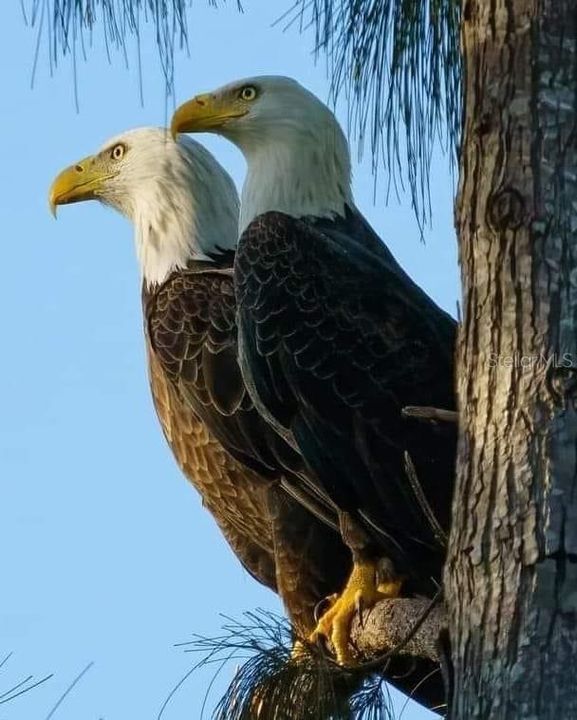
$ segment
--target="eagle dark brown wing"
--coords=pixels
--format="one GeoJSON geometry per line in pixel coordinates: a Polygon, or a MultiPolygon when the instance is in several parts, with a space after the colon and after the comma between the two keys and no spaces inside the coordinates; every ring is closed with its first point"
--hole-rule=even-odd
{"type": "Polygon", "coordinates": [[[338,534],[287,493],[281,486],[297,484],[295,473],[302,469],[302,460],[259,416],[245,387],[237,362],[236,310],[231,270],[200,262],[190,266],[188,270],[174,273],[152,294],[144,297],[147,336],[149,343],[152,391],[165,434],[181,467],[198,490],[232,548],[253,575],[271,588],[270,567],[274,568],[276,588],[296,629],[305,636],[314,628],[314,609],[318,602],[341,587],[350,569],[350,557],[338,534]],[[196,422],[193,432],[186,430],[196,422]]]}
{"type": "Polygon", "coordinates": [[[272,211],[255,219],[240,239],[235,266],[242,371],[253,390],[260,412],[280,434],[291,436],[304,457],[320,492],[326,494],[340,509],[353,515],[404,577],[412,578],[414,589],[431,595],[440,577],[444,554],[406,476],[403,453],[409,451],[428,502],[443,528],[448,526],[453,483],[456,434],[452,427],[403,420],[401,410],[405,405],[428,405],[454,409],[453,373],[454,321],[438,308],[406,275],[357,212],[340,221],[300,221],[272,211]]]}
{"type": "Polygon", "coordinates": [[[209,425],[211,431],[235,457],[244,464],[257,470],[260,475],[273,477],[278,474],[279,461],[283,454],[288,465],[301,463],[301,459],[273,434],[256,412],[241,375],[237,360],[236,309],[231,268],[218,268],[212,263],[195,262],[187,271],[173,273],[160,287],[148,303],[147,318],[147,330],[153,350],[167,377],[198,416],[209,425]]]}
{"type": "Polygon", "coordinates": [[[178,393],[177,389],[170,381],[148,343],[148,361],[151,390],[155,408],[165,436],[177,462],[184,474],[200,494],[204,505],[211,514],[234,553],[252,576],[273,591],[277,590],[273,535],[271,524],[267,519],[268,511],[267,483],[259,476],[230,455],[214,437],[178,393]]]}

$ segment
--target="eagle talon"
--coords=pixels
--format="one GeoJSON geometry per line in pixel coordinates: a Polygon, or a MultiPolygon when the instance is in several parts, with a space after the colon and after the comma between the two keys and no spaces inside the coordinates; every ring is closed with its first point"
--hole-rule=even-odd
{"type": "Polygon", "coordinates": [[[343,665],[355,665],[355,653],[351,650],[350,641],[351,624],[355,614],[359,614],[363,623],[363,613],[381,599],[398,597],[402,581],[395,578],[385,581],[377,581],[380,576],[377,562],[363,562],[355,563],[345,589],[321,617],[308,640],[313,643],[317,642],[322,638],[332,645],[338,664],[343,665]]]}

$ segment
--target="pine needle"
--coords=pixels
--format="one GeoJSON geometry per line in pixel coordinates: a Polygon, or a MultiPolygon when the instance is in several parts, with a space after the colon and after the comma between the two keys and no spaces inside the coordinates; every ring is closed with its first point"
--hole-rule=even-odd
{"type": "Polygon", "coordinates": [[[292,656],[293,636],[289,623],[284,619],[263,610],[245,613],[240,620],[227,618],[221,635],[217,637],[195,636],[191,642],[181,644],[187,651],[204,655],[196,667],[216,664],[220,667],[223,659],[239,664],[232,681],[213,711],[212,720],[394,720],[392,705],[387,686],[380,674],[376,673],[361,677],[358,673],[345,671],[314,648],[300,647],[296,657],[292,656]]]}
{"type": "Polygon", "coordinates": [[[460,140],[461,114],[460,0],[296,0],[291,12],[283,16],[286,25],[295,24],[302,30],[312,25],[315,30],[315,49],[326,56],[333,100],[344,97],[349,107],[349,125],[362,147],[368,142],[375,177],[383,166],[397,191],[403,188],[406,174],[415,212],[422,227],[431,217],[429,181],[434,144],[450,152],[452,160],[456,159],[460,140]]]}

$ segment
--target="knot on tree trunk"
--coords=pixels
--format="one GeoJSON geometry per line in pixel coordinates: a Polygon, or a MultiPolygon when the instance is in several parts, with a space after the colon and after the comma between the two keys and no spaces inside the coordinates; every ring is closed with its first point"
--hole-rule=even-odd
{"type": "Polygon", "coordinates": [[[519,228],[523,222],[525,211],[525,203],[522,194],[514,188],[510,187],[505,187],[490,196],[488,203],[488,221],[495,231],[514,230],[519,228]]]}
{"type": "Polygon", "coordinates": [[[571,366],[572,360],[571,354],[567,353],[560,356],[554,355],[549,359],[547,376],[549,389],[552,395],[556,398],[557,402],[564,404],[568,401],[576,402],[577,398],[577,368],[571,366]]]}

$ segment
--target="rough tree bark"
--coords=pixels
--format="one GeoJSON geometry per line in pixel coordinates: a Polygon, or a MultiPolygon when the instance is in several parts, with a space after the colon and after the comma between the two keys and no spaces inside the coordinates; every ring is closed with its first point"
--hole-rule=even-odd
{"type": "Polygon", "coordinates": [[[460,404],[460,439],[454,519],[445,578],[454,673],[450,717],[454,720],[567,720],[577,717],[577,150],[576,119],[577,67],[577,0],[464,0],[462,37],[465,67],[465,114],[457,218],[463,286],[463,321],[458,351],[458,389],[460,404]]]}
{"type": "Polygon", "coordinates": [[[387,653],[392,653],[396,656],[406,656],[429,659],[434,662],[439,662],[439,636],[447,627],[446,608],[442,602],[432,608],[430,599],[413,598],[411,599],[389,599],[380,601],[371,609],[363,613],[362,617],[357,612],[352,623],[351,639],[354,649],[360,654],[362,661],[369,662],[381,657],[387,653]]]}

